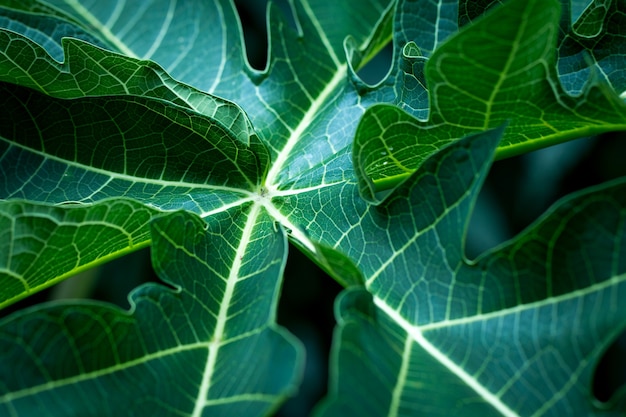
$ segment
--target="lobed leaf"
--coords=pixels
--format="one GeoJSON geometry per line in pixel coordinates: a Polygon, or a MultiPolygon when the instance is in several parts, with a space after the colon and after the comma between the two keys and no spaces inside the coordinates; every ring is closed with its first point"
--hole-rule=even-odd
{"type": "MultiPolygon", "coordinates": [[[[578,137],[626,129],[626,106],[608,86],[599,82],[587,83],[576,99],[561,89],[555,70],[555,47],[559,31],[560,12],[557,1],[509,1],[449,38],[425,62],[419,45],[410,42],[404,46],[404,59],[414,63],[410,70],[416,72],[423,68],[422,89],[427,87],[430,100],[428,121],[421,121],[395,106],[379,105],[368,108],[357,129],[354,146],[354,161],[362,195],[369,201],[380,201],[375,195],[377,191],[392,188],[409,175],[431,154],[447,144],[467,135],[507,123],[507,128],[496,156],[502,158],[578,137]]],[[[409,105],[403,105],[416,115],[422,114],[409,105]]]]}
{"type": "MultiPolygon", "coordinates": [[[[73,209],[95,214],[102,204],[136,201],[152,212],[181,209],[198,213],[203,220],[183,211],[155,220],[152,227],[153,263],[161,278],[177,290],[153,284],[133,292],[131,312],[97,304],[48,305],[22,312],[0,322],[0,354],[24,372],[0,375],[0,407],[13,414],[37,412],[44,403],[49,414],[117,414],[121,411],[154,414],[267,415],[293,390],[303,361],[298,346],[273,323],[286,249],[284,231],[299,248],[350,289],[339,300],[331,396],[319,412],[324,415],[442,413],[453,405],[463,414],[512,415],[571,414],[571,403],[595,414],[589,391],[590,373],[601,352],[626,321],[614,303],[603,313],[604,300],[618,300],[622,290],[623,181],[570,201],[511,243],[470,263],[463,255],[463,237],[469,215],[493,155],[517,152],[586,134],[623,129],[623,105],[609,84],[563,80],[554,52],[558,41],[573,38],[556,1],[513,0],[495,8],[495,2],[443,1],[439,3],[373,0],[356,9],[347,1],[303,0],[291,3],[295,27],[271,5],[268,20],[270,50],[266,69],[257,72],[247,65],[238,19],[232,1],[175,2],[156,0],[141,3],[51,0],[54,12],[19,7],[9,0],[8,29],[0,31],[0,105],[7,110],[0,118],[0,198],[51,204],[81,202],[73,209]],[[354,73],[392,37],[396,54],[387,78],[374,87],[366,84],[354,73]],[[62,36],[87,33],[121,55],[62,36]],[[101,392],[121,397],[113,404],[101,392]],[[530,386],[529,401],[519,400],[530,386]],[[581,97],[569,96],[578,87],[581,97]]],[[[611,55],[619,43],[615,12],[604,15],[611,21],[596,35],[601,17],[594,11],[582,12],[575,36],[615,36],[611,55]]],[[[599,59],[596,67],[603,71],[610,62],[599,59]]],[[[53,241],[42,229],[41,240],[53,241]]],[[[591,42],[582,49],[598,51],[591,42]]]]}
{"type": "MultiPolygon", "coordinates": [[[[49,55],[59,62],[63,60],[63,52],[61,47],[62,39],[68,37],[82,40],[91,44],[103,47],[108,46],[70,17],[54,8],[35,0],[18,1],[14,0],[3,0],[0,6],[0,26],[4,35],[0,38],[5,45],[6,38],[4,34],[20,35],[29,38],[46,50],[49,55]]],[[[23,59],[26,57],[20,52],[29,52],[17,50],[11,57],[26,63],[28,69],[37,73],[42,72],[38,65],[29,66],[33,63],[23,59]]]]}
{"type": "Polygon", "coordinates": [[[370,205],[360,215],[361,227],[345,234],[340,244],[352,257],[362,253],[359,264],[368,290],[351,289],[337,301],[338,328],[333,353],[330,396],[317,412],[322,416],[369,414],[395,416],[426,414],[430,416],[456,414],[466,416],[621,415],[624,411],[590,401],[593,373],[603,352],[624,329],[626,317],[619,301],[626,293],[626,255],[622,238],[626,233],[626,181],[622,179],[566,198],[515,239],[471,262],[464,257],[463,242],[468,219],[497,143],[497,132],[471,136],[440,151],[378,206],[370,205]]]}
{"type": "Polygon", "coordinates": [[[135,202],[121,199],[113,201],[104,201],[95,205],[78,207],[64,206],[56,207],[15,200],[0,202],[0,255],[0,306],[5,306],[83,270],[149,244],[148,223],[156,211],[135,202]]]}
{"type": "Polygon", "coordinates": [[[274,230],[273,221],[257,206],[225,212],[207,224],[190,213],[178,212],[154,220],[151,230],[153,262],[158,275],[177,290],[158,284],[146,284],[131,293],[131,311],[96,303],[59,303],[20,313],[0,322],[0,360],[18,367],[0,367],[0,410],[6,415],[119,415],[120,409],[129,415],[233,415],[267,415],[292,392],[300,373],[301,346],[274,323],[277,293],[286,257],[286,241],[282,232],[274,230]],[[223,218],[235,216],[244,224],[224,227],[223,218]],[[214,253],[222,255],[217,263],[214,253]]]}
{"type": "MultiPolygon", "coordinates": [[[[49,55],[46,50],[28,38],[11,31],[1,30],[0,35],[0,85],[0,100],[5,110],[0,118],[0,154],[3,161],[0,171],[4,179],[0,186],[2,197],[49,204],[90,203],[113,198],[134,199],[153,208],[168,210],[182,208],[206,214],[234,203],[250,201],[251,193],[259,187],[268,162],[267,152],[256,136],[246,116],[237,105],[208,95],[172,80],[157,64],[123,57],[74,39],[65,39],[63,43],[66,60],[61,65],[49,55]]],[[[90,251],[92,233],[76,230],[76,235],[65,238],[77,245],[75,250],[63,252],[65,261],[43,273],[37,268],[27,268],[20,271],[8,270],[12,289],[2,294],[0,304],[5,305],[65,278],[85,266],[110,259],[109,255],[87,261],[80,256],[90,251]],[[26,284],[15,286],[16,279],[24,280],[26,284]]],[[[127,218],[110,216],[99,220],[124,230],[127,218]]],[[[134,250],[134,244],[124,248],[114,246],[107,253],[121,253],[134,250]]],[[[48,246],[55,247],[58,243],[50,236],[48,246]]],[[[93,214],[107,215],[105,210],[92,210],[93,214]]],[[[7,253],[9,265],[15,255],[7,253]]],[[[39,239],[47,240],[41,229],[39,239]]]]}
{"type": "Polygon", "coordinates": [[[626,22],[623,11],[626,4],[623,0],[612,1],[594,0],[590,2],[575,1],[569,2],[563,1],[563,16],[561,20],[561,31],[558,44],[558,62],[557,69],[562,86],[572,95],[578,95],[585,90],[590,80],[599,79],[613,88],[623,100],[626,87],[624,79],[624,69],[626,62],[624,44],[625,36],[622,29],[626,22]]]}

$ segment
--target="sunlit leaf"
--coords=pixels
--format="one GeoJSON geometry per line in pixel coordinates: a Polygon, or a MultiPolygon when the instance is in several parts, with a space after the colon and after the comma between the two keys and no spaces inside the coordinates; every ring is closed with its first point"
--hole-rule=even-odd
{"type": "Polygon", "coordinates": [[[261,210],[254,207],[248,210],[234,210],[216,217],[208,225],[191,214],[179,212],[154,221],[152,229],[152,253],[155,270],[166,283],[174,286],[175,290],[160,284],[146,284],[130,295],[131,311],[95,303],[59,304],[19,314],[0,323],[1,362],[16,367],[0,366],[0,409],[4,415],[87,415],[114,416],[122,412],[128,415],[266,415],[292,391],[300,373],[300,345],[274,323],[277,292],[286,257],[286,241],[282,233],[274,229],[272,220],[261,210]],[[225,229],[221,220],[234,215],[244,223],[242,229],[235,224],[225,229]],[[215,253],[220,253],[220,263],[209,263],[215,253]],[[13,369],[29,370],[17,377],[13,369]]]}
{"type": "Polygon", "coordinates": [[[145,285],[130,294],[130,311],[89,301],[46,304],[12,314],[0,323],[0,356],[9,366],[0,368],[0,409],[10,415],[270,415],[296,388],[304,365],[300,346],[274,323],[288,240],[348,289],[339,299],[330,395],[317,412],[326,415],[571,415],[572,403],[592,416],[597,412],[589,391],[590,373],[602,351],[626,322],[616,303],[623,289],[623,180],[570,198],[519,237],[473,262],[465,259],[463,243],[469,215],[491,160],[591,134],[625,129],[625,107],[621,98],[620,1],[560,2],[555,0],[467,1],[349,1],[301,0],[289,2],[290,16],[273,4],[268,7],[268,60],[263,71],[248,66],[239,19],[232,1],[28,1],[0,0],[0,217],[3,227],[0,305],[6,305],[84,269],[150,244],[154,268],[162,282],[145,285]],[[357,74],[391,39],[394,58],[380,83],[368,86],[357,74]]]}
{"type": "Polygon", "coordinates": [[[590,400],[593,375],[602,353],[626,325],[626,312],[620,304],[626,293],[626,249],[622,243],[626,230],[626,180],[621,180],[566,198],[515,239],[470,262],[463,254],[463,243],[470,212],[485,175],[497,135],[482,134],[452,145],[427,162],[379,206],[369,206],[361,215],[361,230],[348,232],[342,239],[341,248],[359,247],[359,253],[371,255],[360,262],[368,291],[351,289],[338,300],[337,315],[339,326],[335,341],[331,395],[318,410],[319,416],[371,415],[384,416],[438,415],[489,416],[580,415],[590,416],[623,415],[623,409],[607,410],[590,400]]]}
{"type": "MultiPolygon", "coordinates": [[[[403,50],[404,59],[413,64],[407,68],[417,76],[415,92],[427,87],[430,100],[428,121],[420,121],[396,106],[380,105],[369,108],[357,129],[354,146],[355,162],[363,196],[375,202],[375,192],[393,187],[413,172],[428,156],[442,147],[470,133],[507,124],[507,128],[498,149],[497,157],[506,157],[577,137],[626,129],[626,105],[609,86],[594,79],[573,97],[563,90],[554,69],[556,59],[555,48],[559,31],[560,9],[555,1],[511,1],[454,35],[441,45],[424,64],[422,44],[408,43],[403,50]],[[423,66],[423,79],[419,79],[419,72],[423,66]]],[[[406,108],[417,116],[423,115],[414,108],[406,108]]]]}

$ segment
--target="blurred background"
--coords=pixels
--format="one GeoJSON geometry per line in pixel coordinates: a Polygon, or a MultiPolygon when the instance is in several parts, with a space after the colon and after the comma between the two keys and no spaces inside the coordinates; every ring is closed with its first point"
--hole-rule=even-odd
{"type": "MultiPolygon", "coordinates": [[[[469,258],[473,258],[482,252],[513,237],[532,222],[559,198],[567,194],[626,174],[626,144],[623,133],[612,133],[597,137],[581,139],[509,159],[495,162],[480,195],[469,226],[466,251],[469,258]]],[[[341,287],[292,246],[288,260],[277,322],[287,328],[305,344],[307,361],[303,384],[298,395],[287,402],[277,415],[281,417],[305,416],[327,391],[328,361],[334,325],[333,302],[341,287]]],[[[87,297],[111,302],[128,309],[127,294],[141,283],[158,280],[151,268],[149,250],[146,249],[87,272],[1,311],[0,318],[18,309],[40,302],[52,299],[87,297]]],[[[249,59],[253,67],[261,69],[265,66],[267,46],[265,0],[236,0],[235,4],[240,12],[249,59]]],[[[593,390],[599,401],[607,401],[626,380],[626,336],[622,335],[609,349],[597,369],[593,390]]],[[[359,75],[366,81],[373,84],[384,77],[391,63],[391,47],[380,53],[359,75]]],[[[277,1],[287,17],[292,16],[286,0],[277,1]]]]}

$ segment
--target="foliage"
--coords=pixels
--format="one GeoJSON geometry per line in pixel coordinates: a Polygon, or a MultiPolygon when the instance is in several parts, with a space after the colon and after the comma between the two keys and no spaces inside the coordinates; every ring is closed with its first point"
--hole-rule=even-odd
{"type": "Polygon", "coordinates": [[[265,70],[255,70],[247,64],[237,12],[231,1],[144,1],[1,0],[0,5],[0,306],[7,306],[80,272],[150,245],[153,268],[162,282],[143,285],[129,294],[130,311],[93,301],[47,303],[19,311],[0,321],[0,411],[2,415],[269,415],[299,388],[305,354],[300,342],[277,324],[275,317],[289,241],[347,288],[335,302],[338,324],[334,337],[329,394],[313,412],[319,416],[374,415],[502,415],[507,416],[622,415],[617,397],[605,405],[591,399],[590,385],[599,357],[626,325],[626,312],[619,302],[626,296],[626,181],[620,179],[569,195],[514,239],[470,261],[463,253],[469,216],[492,161],[580,137],[626,129],[624,58],[624,1],[509,0],[505,2],[454,0],[436,2],[369,0],[356,7],[349,1],[296,0],[291,3],[295,25],[273,5],[268,7],[269,57],[265,70]],[[388,75],[375,86],[366,83],[355,73],[392,40],[394,55],[388,75]]]}

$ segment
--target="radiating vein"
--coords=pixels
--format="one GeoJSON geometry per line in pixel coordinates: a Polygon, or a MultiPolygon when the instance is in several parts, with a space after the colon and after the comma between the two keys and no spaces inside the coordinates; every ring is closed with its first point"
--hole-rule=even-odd
{"type": "Polygon", "coordinates": [[[25,149],[31,153],[39,155],[48,160],[53,160],[64,164],[73,167],[112,178],[130,182],[134,184],[139,183],[158,185],[165,187],[187,187],[191,189],[203,189],[221,191],[228,191],[240,194],[244,196],[252,196],[254,194],[247,190],[242,188],[231,187],[197,183],[190,183],[182,181],[175,181],[132,176],[132,175],[109,171],[104,169],[89,166],[73,161],[66,160],[47,153],[35,150],[31,148],[24,147],[18,144],[12,143],[10,145],[25,149]]]}
{"type": "Polygon", "coordinates": [[[509,53],[504,67],[499,74],[498,79],[494,86],[486,103],[485,117],[483,127],[483,129],[487,129],[490,124],[490,120],[492,113],[492,107],[496,104],[495,99],[500,92],[502,85],[508,76],[521,43],[522,36],[526,34],[527,19],[529,18],[526,11],[524,18],[521,19],[520,24],[520,28],[516,31],[516,36],[509,53]]]}
{"type": "Polygon", "coordinates": [[[392,396],[389,410],[388,417],[397,417],[401,403],[402,393],[407,382],[410,365],[410,359],[413,341],[407,337],[405,341],[402,357],[402,363],[398,375],[395,386],[392,392],[392,396]]]}
{"type": "MultiPolygon", "coordinates": [[[[215,90],[221,83],[224,70],[225,70],[227,57],[227,25],[223,24],[221,25],[222,35],[222,40],[221,57],[220,55],[218,70],[213,81],[212,85],[208,88],[207,93],[212,94],[215,90]]],[[[220,21],[223,22],[225,21],[224,12],[220,3],[221,2],[215,2],[217,12],[218,12],[220,21]]]]}
{"type": "Polygon", "coordinates": [[[207,360],[202,380],[195,403],[194,409],[192,413],[192,417],[200,417],[206,405],[208,397],[208,392],[210,388],[217,363],[218,354],[221,346],[224,341],[225,331],[226,324],[228,320],[228,314],[234,294],[236,285],[239,280],[239,275],[242,265],[243,258],[248,250],[248,246],[252,239],[252,234],[262,207],[260,204],[254,204],[252,207],[243,230],[228,276],[223,296],[220,302],[220,306],[212,339],[209,344],[209,348],[207,360]]]}
{"type": "Polygon", "coordinates": [[[421,346],[424,350],[477,393],[488,403],[501,413],[504,417],[521,417],[503,402],[502,399],[491,392],[463,369],[429,342],[424,336],[420,327],[414,325],[409,322],[383,300],[375,296],[374,303],[402,328],[406,331],[408,335],[413,341],[421,346]]]}
{"type": "Polygon", "coordinates": [[[121,363],[117,365],[99,369],[91,372],[83,373],[70,377],[56,380],[35,386],[30,387],[17,391],[8,392],[0,397],[0,404],[9,403],[18,399],[34,395],[66,386],[77,384],[84,381],[92,380],[137,366],[145,364],[151,361],[155,360],[182,352],[207,347],[207,342],[190,344],[178,346],[171,348],[144,355],[136,359],[121,363]]]}
{"type": "Polygon", "coordinates": [[[327,51],[335,66],[339,69],[341,68],[342,64],[335,53],[333,48],[328,38],[319,21],[310,6],[308,0],[302,0],[301,3],[316,31],[327,51]]]}
{"type": "Polygon", "coordinates": [[[581,289],[556,296],[549,297],[535,302],[517,305],[513,307],[482,314],[478,314],[462,318],[449,320],[445,320],[420,326],[421,331],[428,331],[447,327],[465,325],[476,322],[482,322],[507,315],[518,314],[527,311],[534,311],[542,307],[562,303],[571,300],[579,299],[590,294],[603,291],[624,283],[626,280],[626,274],[623,274],[614,276],[610,279],[597,283],[581,289]]]}
{"type": "Polygon", "coordinates": [[[317,97],[311,104],[309,108],[295,129],[290,130],[290,135],[282,150],[278,155],[266,177],[266,186],[271,190],[276,189],[278,185],[275,182],[292,151],[299,141],[302,135],[317,115],[320,110],[327,102],[330,96],[334,93],[336,88],[344,81],[347,74],[347,65],[343,64],[338,68],[333,77],[317,97]]]}
{"type": "Polygon", "coordinates": [[[121,39],[114,34],[99,20],[87,9],[76,0],[64,0],[68,5],[76,11],[76,13],[82,17],[106,39],[111,45],[116,47],[118,51],[130,57],[138,58],[134,51],[121,41],[121,39]]]}
{"type": "Polygon", "coordinates": [[[153,42],[149,50],[144,54],[143,59],[150,59],[154,53],[158,50],[163,40],[167,34],[172,21],[174,16],[174,11],[176,7],[176,0],[171,0],[169,3],[169,7],[165,16],[165,21],[161,25],[159,32],[156,38],[153,42]]]}

